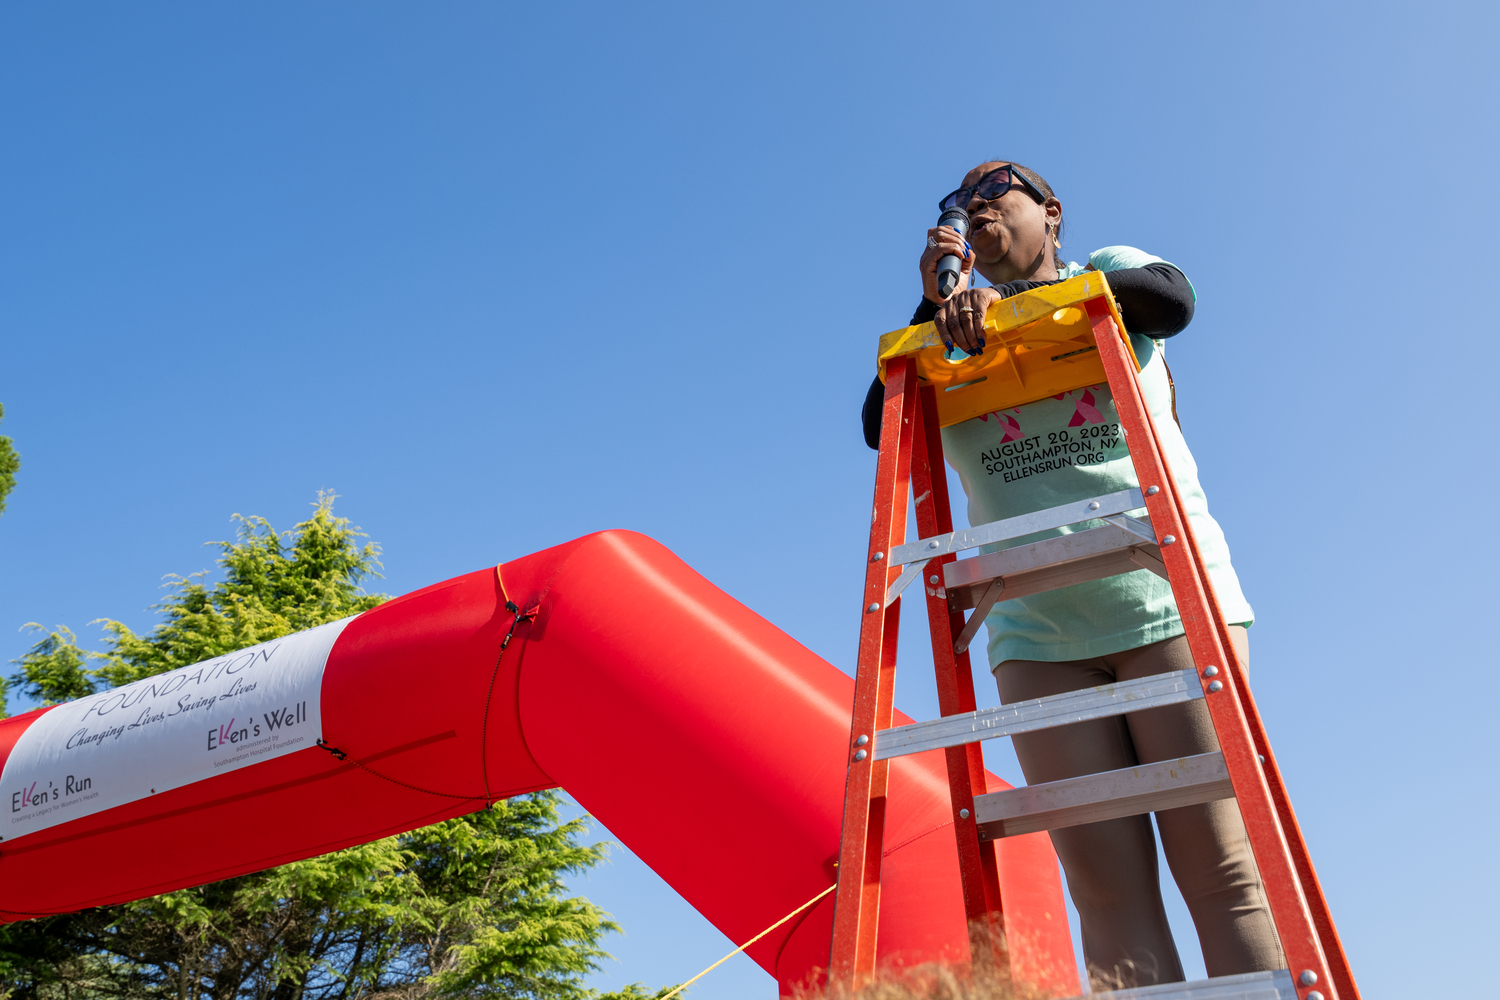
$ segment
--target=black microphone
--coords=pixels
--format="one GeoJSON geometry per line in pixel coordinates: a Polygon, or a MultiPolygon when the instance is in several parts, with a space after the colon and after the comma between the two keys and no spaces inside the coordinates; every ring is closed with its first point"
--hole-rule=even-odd
{"type": "MultiPolygon", "coordinates": [[[[961,257],[949,254],[942,257],[938,263],[937,274],[937,282],[940,295],[945,299],[950,296],[958,284],[961,274],[961,257]]],[[[965,240],[971,223],[965,209],[954,207],[943,212],[938,221],[938,227],[946,226],[957,232],[965,240]]]]}

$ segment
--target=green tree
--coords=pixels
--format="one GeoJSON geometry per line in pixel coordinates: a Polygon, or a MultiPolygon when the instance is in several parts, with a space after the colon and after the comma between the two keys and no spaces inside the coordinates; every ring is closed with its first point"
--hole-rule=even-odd
{"type": "MultiPolygon", "coordinates": [[[[20,468],[20,458],[14,448],[12,439],[0,434],[0,513],[4,512],[7,497],[14,487],[15,483],[15,474],[20,468]]],[[[0,403],[0,421],[4,420],[4,406],[0,403]]]]}
{"type": "MultiPolygon", "coordinates": [[[[604,846],[582,844],[583,820],[561,821],[557,793],[543,792],[499,802],[493,808],[405,834],[282,867],[126,904],[0,927],[0,997],[70,1000],[173,997],[182,1000],[410,1000],[455,997],[501,997],[534,1000],[642,1000],[663,994],[636,985],[605,997],[586,987],[583,977],[607,956],[599,941],[619,926],[587,899],[567,896],[563,876],[584,871],[603,860],[604,846]]],[[[374,607],[387,598],[360,590],[361,581],[378,573],[380,549],[332,510],[334,496],[324,493],[310,519],[279,535],[265,519],[238,517],[237,539],[219,544],[223,580],[208,582],[204,574],[169,578],[170,597],[157,607],[163,618],[149,633],[139,636],[121,622],[105,620],[106,650],[84,651],[66,627],[48,633],[20,658],[12,680],[32,699],[51,704],[196,662],[374,607]]]]}

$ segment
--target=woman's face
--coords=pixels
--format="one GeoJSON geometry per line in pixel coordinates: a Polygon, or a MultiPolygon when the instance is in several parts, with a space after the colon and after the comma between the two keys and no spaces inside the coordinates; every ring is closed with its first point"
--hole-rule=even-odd
{"type": "MultiPolygon", "coordinates": [[[[993,283],[1037,277],[1039,272],[1055,273],[1052,260],[1049,227],[1061,220],[1061,205],[1054,197],[1039,205],[1028,190],[1017,182],[1000,198],[988,202],[974,196],[966,207],[971,223],[968,239],[975,254],[976,268],[993,283]]],[[[961,186],[970,186],[986,173],[1004,165],[1006,161],[992,161],[977,166],[966,174],[961,186]]]]}

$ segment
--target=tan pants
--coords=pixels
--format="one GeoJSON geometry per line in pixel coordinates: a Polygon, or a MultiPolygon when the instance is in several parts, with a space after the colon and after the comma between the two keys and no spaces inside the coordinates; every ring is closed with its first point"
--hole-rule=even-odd
{"type": "MultiPolygon", "coordinates": [[[[1149,816],[1142,815],[1051,831],[1050,835],[1063,866],[1071,895],[1081,919],[1085,957],[1096,988],[1182,981],[1184,972],[1170,932],[1159,888],[1156,846],[1149,816]]],[[[1164,854],[1197,928],[1209,977],[1286,967],[1246,834],[1233,799],[1157,812],[1164,854]]],[[[1205,702],[1195,701],[1013,737],[1015,749],[1027,781],[1034,784],[1218,750],[1205,702]]],[[[1064,662],[1006,661],[994,668],[1001,700],[1007,704],[1103,684],[1194,667],[1185,637],[1179,637],[1100,658],[1064,662]]],[[[1243,626],[1229,629],[1242,661],[1248,665],[1248,636],[1243,626]]]]}

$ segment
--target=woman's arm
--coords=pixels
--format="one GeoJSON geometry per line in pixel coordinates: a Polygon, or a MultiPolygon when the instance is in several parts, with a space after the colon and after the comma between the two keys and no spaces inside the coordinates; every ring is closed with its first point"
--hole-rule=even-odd
{"type": "Polygon", "coordinates": [[[1195,304],[1192,290],[1185,275],[1173,265],[1163,262],[1156,262],[1145,266],[1106,272],[1109,285],[1115,297],[1127,330],[1132,333],[1157,338],[1171,337],[1186,328],[1193,318],[1195,304]]]}
{"type": "MultiPolygon", "coordinates": [[[[1184,274],[1172,264],[1157,262],[1142,267],[1108,271],[1108,280],[1127,330],[1155,338],[1165,338],[1179,333],[1190,324],[1194,311],[1193,292],[1184,274]]],[[[878,377],[871,384],[862,408],[862,422],[866,445],[878,451],[884,392],[883,384],[878,377]]],[[[995,291],[1005,298],[1054,282],[1021,280],[995,286],[995,291]]],[[[912,317],[911,325],[930,322],[938,310],[938,305],[924,298],[912,317]]]]}
{"type": "MultiPolygon", "coordinates": [[[[1155,262],[1142,267],[1112,270],[1106,274],[1126,327],[1130,332],[1156,338],[1166,338],[1181,332],[1192,320],[1195,305],[1192,288],[1184,274],[1171,263],[1155,262]]],[[[1048,281],[1016,281],[995,287],[1002,297],[1007,298],[1039,286],[1057,283],[1048,281]]]]}

